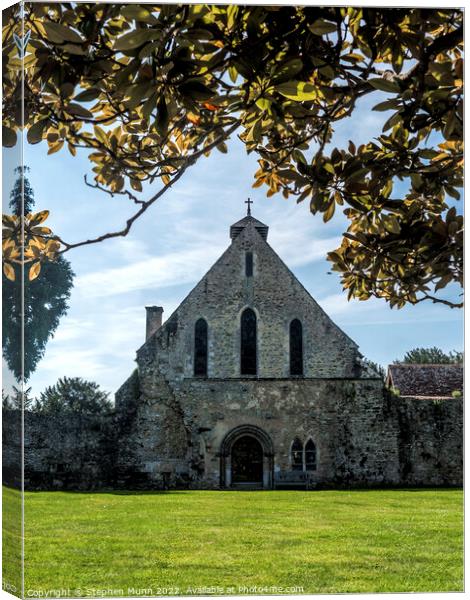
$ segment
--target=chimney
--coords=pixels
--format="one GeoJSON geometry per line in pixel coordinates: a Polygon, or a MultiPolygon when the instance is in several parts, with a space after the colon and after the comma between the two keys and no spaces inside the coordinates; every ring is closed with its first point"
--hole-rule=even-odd
{"type": "Polygon", "coordinates": [[[163,307],[157,306],[146,306],[146,341],[162,326],[162,321],[163,307]]]}

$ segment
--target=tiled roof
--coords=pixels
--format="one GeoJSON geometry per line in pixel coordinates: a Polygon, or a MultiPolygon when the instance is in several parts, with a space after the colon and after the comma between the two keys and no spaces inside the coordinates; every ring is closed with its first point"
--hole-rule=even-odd
{"type": "Polygon", "coordinates": [[[452,397],[452,393],[456,391],[462,392],[463,386],[463,369],[462,365],[454,364],[393,364],[388,367],[388,381],[389,385],[397,389],[400,395],[406,397],[406,396],[428,398],[447,398],[452,397]]]}

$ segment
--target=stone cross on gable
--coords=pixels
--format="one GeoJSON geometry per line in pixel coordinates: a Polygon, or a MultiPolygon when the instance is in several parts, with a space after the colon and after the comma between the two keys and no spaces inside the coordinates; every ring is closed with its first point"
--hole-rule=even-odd
{"type": "Polygon", "coordinates": [[[247,201],[245,201],[245,204],[247,204],[247,216],[251,216],[251,204],[253,204],[253,200],[252,202],[250,199],[249,197],[247,201]]]}

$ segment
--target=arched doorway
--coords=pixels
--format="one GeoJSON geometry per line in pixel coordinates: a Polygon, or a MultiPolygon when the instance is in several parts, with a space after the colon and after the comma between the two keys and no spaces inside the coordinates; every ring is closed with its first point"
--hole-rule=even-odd
{"type": "Polygon", "coordinates": [[[231,453],[232,481],[232,485],[241,484],[245,484],[262,485],[263,479],[263,450],[261,445],[257,439],[249,435],[245,435],[237,439],[232,446],[231,453]]]}
{"type": "Polygon", "coordinates": [[[221,487],[231,487],[239,489],[253,487],[268,489],[272,489],[273,471],[273,458],[274,454],[272,442],[268,434],[256,426],[248,425],[242,425],[234,429],[227,434],[222,442],[220,450],[220,479],[221,487]]]}

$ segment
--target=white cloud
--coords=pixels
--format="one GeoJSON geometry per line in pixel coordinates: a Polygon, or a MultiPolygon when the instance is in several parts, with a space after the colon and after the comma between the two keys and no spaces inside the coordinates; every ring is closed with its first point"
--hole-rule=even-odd
{"type": "MultiPolygon", "coordinates": [[[[207,226],[207,215],[202,217],[190,216],[178,220],[177,240],[184,240],[183,249],[161,255],[152,255],[145,244],[137,240],[121,240],[115,248],[114,262],[121,264],[78,276],[75,283],[75,292],[83,298],[96,298],[127,293],[138,290],[155,289],[181,284],[197,282],[220,256],[229,244],[227,223],[221,225],[218,219],[211,228],[207,226]]],[[[270,229],[269,241],[278,254],[292,267],[301,266],[326,258],[326,253],[340,245],[340,235],[321,239],[320,234],[323,224],[315,221],[311,214],[295,207],[286,211],[285,218],[280,218],[278,209],[273,215],[273,219],[267,219],[270,229]]]]}
{"type": "Polygon", "coordinates": [[[376,298],[371,298],[366,301],[360,301],[356,299],[352,299],[348,301],[346,291],[329,295],[321,299],[316,299],[324,311],[331,316],[342,315],[347,315],[347,322],[350,323],[354,320],[367,323],[371,318],[372,315],[379,313],[383,315],[383,310],[386,306],[384,301],[376,298]]]}
{"type": "Polygon", "coordinates": [[[107,391],[113,393],[121,382],[131,373],[136,349],[144,342],[145,330],[145,312],[142,306],[128,306],[121,309],[114,307],[112,302],[92,302],[79,303],[78,310],[71,313],[82,312],[88,314],[89,319],[81,319],[74,316],[66,316],[59,327],[57,334],[49,343],[39,369],[33,376],[31,380],[35,393],[56,381],[59,377],[66,376],[73,377],[78,376],[97,381],[107,391]]]}
{"type": "Polygon", "coordinates": [[[138,290],[160,288],[194,281],[198,280],[221,253],[221,249],[210,243],[208,238],[205,244],[189,249],[160,256],[149,257],[129,265],[114,267],[82,275],[77,278],[75,284],[75,292],[86,298],[95,298],[127,293],[138,290]]]}

